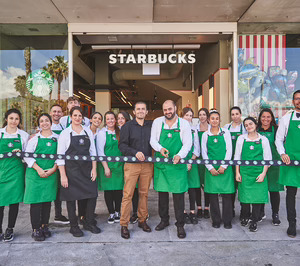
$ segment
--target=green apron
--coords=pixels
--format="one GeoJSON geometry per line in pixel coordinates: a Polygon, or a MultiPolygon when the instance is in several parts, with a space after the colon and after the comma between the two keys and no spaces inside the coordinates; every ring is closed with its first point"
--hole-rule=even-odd
{"type": "MultiPolygon", "coordinates": [[[[260,183],[256,182],[256,179],[263,171],[264,166],[240,166],[240,174],[243,181],[238,183],[238,198],[241,203],[257,204],[268,203],[268,184],[267,177],[265,177],[264,181],[260,183]]],[[[263,152],[262,141],[261,139],[255,142],[249,141],[244,140],[242,151],[241,160],[263,160],[263,152]]]]}
{"type": "MultiPolygon", "coordinates": [[[[280,167],[278,166],[270,166],[267,173],[268,187],[269,191],[271,192],[275,192],[284,191],[284,186],[280,184],[279,183],[279,177],[280,167]]],[[[272,159],[275,160],[281,160],[281,158],[277,151],[275,143],[275,130],[273,126],[272,127],[272,132],[259,131],[259,134],[264,135],[269,141],[272,153],[272,159]]]]}
{"type": "MultiPolygon", "coordinates": [[[[198,166],[198,170],[200,181],[200,185],[203,186],[204,184],[205,170],[206,168],[204,164],[199,164],[198,166]]],[[[198,131],[198,135],[200,144],[200,155],[199,159],[202,160],[201,146],[202,136],[204,132],[205,131],[198,131]]]]}
{"type": "MultiPolygon", "coordinates": [[[[97,172],[98,170],[98,176],[100,177],[98,185],[99,190],[123,190],[124,184],[124,163],[122,162],[107,162],[111,172],[111,177],[109,178],[105,176],[105,172],[102,163],[98,163],[97,172]]],[[[106,142],[104,150],[104,152],[106,156],[122,156],[122,154],[119,149],[118,146],[118,141],[115,134],[108,134],[108,131],[106,131],[106,142]]]]}
{"type": "MultiPolygon", "coordinates": [[[[200,179],[198,169],[198,165],[194,164],[192,164],[192,167],[190,171],[188,171],[188,187],[191,188],[200,188],[200,179]]],[[[194,149],[194,144],[195,132],[196,131],[192,130],[192,138],[193,144],[191,149],[186,158],[187,159],[191,159],[193,155],[194,149]]]]}
{"type": "MultiPolygon", "coordinates": [[[[286,139],[284,146],[285,148],[286,154],[288,154],[291,160],[300,160],[300,147],[299,143],[300,131],[300,121],[298,120],[292,120],[293,117],[295,113],[294,111],[291,115],[289,127],[287,134],[286,139]]],[[[284,185],[287,186],[300,187],[300,167],[298,166],[281,166],[280,169],[280,174],[279,183],[284,185]]]]}
{"type": "MultiPolygon", "coordinates": [[[[154,163],[154,189],[159,192],[185,193],[188,189],[188,181],[187,168],[186,164],[178,164],[158,163],[154,163]]],[[[181,150],[182,146],[182,142],[180,136],[180,121],[178,117],[178,128],[174,129],[164,129],[164,123],[162,123],[162,126],[159,143],[165,148],[169,151],[169,158],[173,158],[181,150]]],[[[164,158],[159,152],[155,152],[155,157],[164,158]]]]}
{"type": "MultiPolygon", "coordinates": [[[[224,173],[224,174],[213,176],[207,168],[205,174],[205,181],[204,190],[206,193],[217,194],[231,194],[235,192],[234,181],[232,166],[228,166],[224,173]]],[[[212,160],[224,160],[226,155],[226,144],[224,134],[219,133],[219,135],[208,136],[207,144],[208,158],[212,160]]],[[[217,170],[219,169],[220,165],[212,165],[217,170]]]]}
{"type": "MultiPolygon", "coordinates": [[[[56,200],[58,184],[57,171],[47,178],[41,178],[38,174],[36,170],[28,167],[26,170],[25,182],[26,181],[24,200],[24,204],[30,204],[47,202],[51,202],[56,200]]],[[[37,146],[35,152],[37,154],[57,154],[57,138],[48,139],[50,138],[40,138],[39,136],[37,146]]],[[[51,169],[55,165],[55,160],[36,158],[36,164],[44,170],[51,169]]]]}
{"type": "Polygon", "coordinates": [[[63,130],[64,130],[61,124],[59,124],[61,128],[61,130],[53,130],[51,131],[58,135],[60,135],[63,130]]]}
{"type": "MultiPolygon", "coordinates": [[[[25,183],[25,169],[21,159],[17,157],[12,157],[10,158],[0,159],[0,206],[9,206],[7,205],[23,202],[24,191],[25,183]]],[[[18,150],[22,150],[22,142],[21,137],[18,133],[18,138],[3,138],[4,133],[2,133],[0,140],[0,147],[1,153],[7,153],[17,149],[18,150]]]]}

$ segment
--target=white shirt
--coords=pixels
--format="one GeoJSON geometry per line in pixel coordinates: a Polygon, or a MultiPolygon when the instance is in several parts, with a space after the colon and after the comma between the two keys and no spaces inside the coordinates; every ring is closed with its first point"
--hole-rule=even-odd
{"type": "MultiPolygon", "coordinates": [[[[285,142],[287,134],[289,127],[290,119],[293,112],[295,112],[295,113],[292,120],[300,121],[300,118],[297,118],[296,111],[290,111],[281,118],[278,129],[276,133],[276,138],[275,142],[277,150],[279,154],[280,155],[285,154],[284,142],[285,142]]],[[[300,113],[300,112],[297,112],[298,113],[300,113]]]]}
{"type": "Polygon", "coordinates": [[[98,156],[106,156],[105,152],[104,151],[106,143],[106,132],[108,132],[108,134],[115,134],[115,131],[108,130],[107,127],[103,127],[97,135],[96,139],[97,149],[98,156]]]}
{"type": "Polygon", "coordinates": [[[201,156],[200,155],[200,143],[199,139],[198,134],[197,126],[191,126],[191,127],[194,131],[194,141],[193,146],[194,144],[194,149],[193,154],[197,157],[201,156]]]}
{"type": "MultiPolygon", "coordinates": [[[[72,126],[71,126],[62,131],[62,132],[59,136],[57,154],[65,155],[65,154],[69,147],[71,142],[70,135],[71,132],[72,134],[72,136],[84,136],[86,135],[85,132],[86,131],[91,143],[89,151],[90,151],[90,156],[97,156],[94,140],[94,138],[93,134],[90,129],[86,128],[82,128],[82,130],[78,135],[72,128],[72,126]]],[[[63,160],[57,160],[57,165],[60,166],[65,165],[65,160],[61,159],[63,160]]]]}
{"type": "Polygon", "coordinates": [[[91,129],[90,126],[83,126],[83,128],[91,131],[94,137],[95,140],[97,136],[97,134],[102,130],[99,128],[96,129],[96,133],[94,134],[91,129]]]}
{"type": "Polygon", "coordinates": [[[248,142],[252,142],[259,141],[260,139],[262,140],[263,156],[264,160],[272,160],[272,154],[270,146],[269,141],[265,136],[261,135],[258,132],[258,136],[256,139],[252,140],[249,139],[248,134],[249,133],[245,134],[244,134],[238,137],[235,151],[234,160],[239,160],[241,159],[241,155],[244,142],[245,139],[247,143],[248,142]]]}
{"type": "MultiPolygon", "coordinates": [[[[199,124],[198,122],[197,127],[198,132],[201,132],[200,127],[200,122],[199,124]]],[[[208,126],[208,131],[210,129],[211,125],[209,123],[208,126]]]]}
{"type": "MultiPolygon", "coordinates": [[[[67,128],[68,119],[69,119],[69,123],[71,123],[71,121],[72,121],[70,116],[64,116],[62,117],[61,117],[59,122],[63,127],[64,129],[67,128]]],[[[90,124],[90,120],[88,118],[84,117],[83,116],[84,125],[82,126],[88,127],[90,124]]]]}
{"type": "Polygon", "coordinates": [[[58,124],[52,123],[51,129],[52,131],[55,130],[62,130],[60,131],[64,130],[64,128],[59,122],[58,124]]]}
{"type": "Polygon", "coordinates": [[[164,147],[159,143],[162,126],[163,123],[164,125],[164,129],[175,129],[178,127],[178,118],[180,122],[180,138],[182,142],[182,147],[178,154],[181,158],[185,158],[189,152],[192,146],[192,137],[191,128],[189,122],[177,116],[176,115],[177,119],[176,121],[171,128],[166,124],[166,119],[164,116],[157,118],[153,121],[151,132],[150,144],[155,151],[160,152],[160,150],[164,147]]]}
{"type": "MultiPolygon", "coordinates": [[[[31,153],[35,152],[38,142],[39,137],[41,138],[45,138],[40,132],[36,134],[34,134],[36,135],[29,140],[25,151],[31,153]]],[[[24,160],[27,164],[29,168],[32,168],[34,163],[37,161],[33,158],[24,158],[24,160]]],[[[56,138],[58,141],[58,135],[54,133],[52,133],[52,135],[46,138],[48,139],[56,138]]]]}
{"type": "Polygon", "coordinates": [[[247,132],[245,128],[244,127],[243,123],[242,123],[238,126],[237,127],[233,127],[232,123],[231,123],[224,125],[223,128],[227,129],[231,132],[240,132],[241,130],[241,126],[242,128],[242,134],[247,134],[247,132]],[[230,130],[229,128],[230,125],[230,130]]]}
{"type": "MultiPolygon", "coordinates": [[[[232,157],[232,142],[230,133],[227,129],[221,128],[219,129],[219,133],[223,131],[224,131],[224,138],[226,146],[226,152],[224,160],[230,160],[232,157]]],[[[202,154],[202,158],[205,160],[210,158],[208,158],[208,156],[207,144],[208,136],[213,136],[213,134],[211,132],[211,128],[209,128],[209,130],[203,133],[202,138],[201,146],[202,150],[201,149],[202,154]]],[[[209,171],[213,169],[214,167],[210,164],[208,165],[206,165],[206,167],[209,171]]],[[[221,165],[222,167],[226,169],[228,165],[221,165]]],[[[211,158],[209,159],[214,159],[215,158],[211,158]]]]}
{"type": "Polygon", "coordinates": [[[8,127],[5,127],[0,129],[0,138],[4,132],[3,137],[4,138],[18,138],[18,135],[20,135],[22,143],[22,151],[25,151],[27,144],[29,136],[30,135],[26,132],[18,128],[16,132],[12,134],[7,133],[6,128],[8,127]]]}

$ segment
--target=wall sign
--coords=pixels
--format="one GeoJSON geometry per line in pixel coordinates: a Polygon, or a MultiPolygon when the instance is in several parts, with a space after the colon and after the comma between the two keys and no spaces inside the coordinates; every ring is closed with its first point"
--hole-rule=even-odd
{"type": "Polygon", "coordinates": [[[26,86],[29,92],[34,96],[39,97],[43,97],[49,95],[53,89],[54,81],[50,73],[44,70],[40,69],[39,70],[35,70],[31,72],[27,79],[26,84],[26,86]]]}

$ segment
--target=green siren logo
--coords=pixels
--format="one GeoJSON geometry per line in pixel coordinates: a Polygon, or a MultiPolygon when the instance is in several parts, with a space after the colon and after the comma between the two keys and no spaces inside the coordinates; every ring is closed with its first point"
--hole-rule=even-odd
{"type": "Polygon", "coordinates": [[[43,97],[49,95],[53,89],[54,84],[54,80],[51,75],[51,74],[44,70],[40,69],[39,70],[35,70],[31,72],[27,79],[26,84],[26,86],[29,92],[34,96],[39,97],[43,97]]]}

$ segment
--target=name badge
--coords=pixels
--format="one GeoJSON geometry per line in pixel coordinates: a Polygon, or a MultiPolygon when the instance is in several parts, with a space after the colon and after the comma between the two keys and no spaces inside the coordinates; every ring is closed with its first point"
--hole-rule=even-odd
{"type": "Polygon", "coordinates": [[[250,150],[254,150],[254,146],[252,144],[250,147],[250,150]]]}
{"type": "Polygon", "coordinates": [[[218,141],[218,139],[216,137],[213,141],[215,142],[213,143],[217,143],[218,141]]]}
{"type": "Polygon", "coordinates": [[[260,141],[255,141],[256,144],[260,144],[260,141]]]}
{"type": "Polygon", "coordinates": [[[172,134],[170,133],[169,132],[167,136],[169,137],[167,138],[172,138],[172,134]]]}
{"type": "Polygon", "coordinates": [[[236,138],[237,137],[233,135],[232,138],[232,140],[235,140],[236,138]]]}
{"type": "Polygon", "coordinates": [[[52,143],[51,142],[47,142],[46,144],[48,147],[52,146],[52,143]]]}
{"type": "Polygon", "coordinates": [[[174,132],[180,132],[180,129],[175,129],[174,132]]]}
{"type": "Polygon", "coordinates": [[[53,137],[52,136],[52,140],[55,142],[57,142],[57,138],[53,137]]]}
{"type": "Polygon", "coordinates": [[[19,141],[21,140],[17,139],[15,140],[14,141],[14,142],[19,143],[21,142],[19,141]]]}
{"type": "Polygon", "coordinates": [[[8,147],[11,148],[15,147],[14,146],[14,145],[11,141],[9,144],[8,142],[8,147]]]}
{"type": "Polygon", "coordinates": [[[84,145],[84,139],[79,139],[79,143],[80,145],[84,145]]]}
{"type": "Polygon", "coordinates": [[[219,136],[223,136],[225,133],[226,132],[222,131],[219,133],[219,136]]]}
{"type": "Polygon", "coordinates": [[[192,131],[191,129],[192,133],[195,133],[195,130],[192,129],[192,131]]]}

